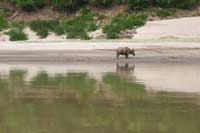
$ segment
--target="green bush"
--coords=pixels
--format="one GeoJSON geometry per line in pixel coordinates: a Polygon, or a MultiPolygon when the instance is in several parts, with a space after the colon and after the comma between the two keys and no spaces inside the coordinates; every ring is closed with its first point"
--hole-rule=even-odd
{"type": "Polygon", "coordinates": [[[127,1],[129,0],[116,0],[116,3],[119,4],[127,4],[127,1]]]}
{"type": "Polygon", "coordinates": [[[112,19],[112,20],[110,24],[106,25],[103,27],[103,31],[107,36],[107,38],[112,39],[120,38],[119,37],[120,32],[128,29],[132,29],[132,28],[141,26],[145,24],[146,22],[147,17],[144,15],[131,15],[129,16],[124,14],[120,14],[116,16],[112,19]]]}
{"type": "Polygon", "coordinates": [[[8,17],[12,15],[14,11],[11,9],[1,9],[0,7],[0,16],[8,18],[8,17]]]}
{"type": "Polygon", "coordinates": [[[16,21],[9,24],[10,29],[11,28],[6,34],[10,36],[10,41],[16,41],[27,40],[28,39],[27,36],[23,31],[24,27],[25,27],[25,23],[22,21],[16,21]]]}
{"type": "Polygon", "coordinates": [[[2,16],[0,16],[0,31],[2,31],[4,29],[8,28],[8,22],[6,18],[2,16]]]}
{"type": "Polygon", "coordinates": [[[17,5],[21,8],[26,11],[33,11],[34,9],[34,5],[33,0],[17,0],[17,5]]]}
{"type": "Polygon", "coordinates": [[[12,2],[24,10],[29,12],[35,10],[35,9],[44,7],[46,3],[45,2],[47,1],[43,0],[12,0],[12,2]]]}
{"type": "Polygon", "coordinates": [[[10,36],[10,41],[18,41],[27,40],[28,39],[26,34],[22,31],[21,31],[18,29],[11,29],[10,31],[6,33],[6,34],[10,36]]]}
{"type": "Polygon", "coordinates": [[[87,36],[87,31],[92,31],[96,29],[97,27],[93,19],[94,15],[92,13],[88,12],[89,13],[81,13],[81,15],[79,16],[77,16],[69,20],[65,21],[63,25],[64,25],[64,29],[67,34],[67,37],[70,38],[85,39],[89,39],[88,34],[87,36]]]}
{"type": "Polygon", "coordinates": [[[97,28],[97,26],[93,18],[94,16],[89,10],[85,9],[81,9],[80,11],[80,15],[79,16],[75,16],[70,19],[64,20],[35,20],[30,22],[30,28],[35,32],[42,38],[44,38],[48,36],[49,32],[53,32],[59,35],[67,34],[68,39],[69,38],[84,39],[89,39],[89,37],[87,33],[89,31],[95,31],[97,28]]]}
{"type": "Polygon", "coordinates": [[[96,31],[98,27],[97,26],[95,23],[90,23],[88,26],[88,31],[96,31]]]}
{"type": "Polygon", "coordinates": [[[58,24],[60,25],[56,25],[53,31],[57,34],[55,35],[61,35],[65,34],[64,28],[62,24],[58,24]]]}
{"type": "Polygon", "coordinates": [[[25,25],[24,21],[15,21],[11,23],[9,27],[12,28],[19,29],[21,31],[24,29],[25,25]]]}
{"type": "Polygon", "coordinates": [[[67,11],[73,11],[79,9],[85,2],[85,0],[52,0],[52,4],[54,8],[54,9],[58,10],[67,11]]]}
{"type": "Polygon", "coordinates": [[[191,8],[200,1],[198,0],[156,0],[156,2],[157,2],[159,6],[164,7],[171,7],[180,8],[187,9],[191,8]]]}
{"type": "Polygon", "coordinates": [[[30,28],[38,34],[36,35],[38,35],[42,38],[46,38],[48,35],[50,31],[55,31],[55,27],[56,29],[59,24],[59,20],[34,20],[30,22],[30,28]]]}
{"type": "Polygon", "coordinates": [[[113,1],[114,0],[89,0],[89,2],[90,4],[95,6],[98,7],[103,8],[110,7],[112,5],[113,1]]]}
{"type": "Polygon", "coordinates": [[[145,8],[149,6],[149,3],[145,0],[128,0],[127,2],[129,10],[143,10],[141,9],[145,8]]]}
{"type": "Polygon", "coordinates": [[[42,8],[46,5],[46,1],[44,0],[33,0],[34,6],[37,8],[42,8]]]}
{"type": "Polygon", "coordinates": [[[177,10],[171,9],[162,9],[158,10],[157,14],[156,12],[157,16],[158,16],[162,18],[164,18],[175,15],[176,11],[177,10]]]}

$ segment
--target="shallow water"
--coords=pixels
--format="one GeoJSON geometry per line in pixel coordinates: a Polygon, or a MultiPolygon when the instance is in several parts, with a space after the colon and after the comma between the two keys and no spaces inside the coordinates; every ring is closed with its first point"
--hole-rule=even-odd
{"type": "Polygon", "coordinates": [[[200,89],[199,85],[200,77],[199,63],[176,63],[170,62],[162,63],[158,63],[116,64],[53,64],[0,64],[0,132],[13,133],[64,133],[68,132],[73,133],[95,133],[127,133],[131,132],[140,133],[199,133],[200,129],[200,89]]]}

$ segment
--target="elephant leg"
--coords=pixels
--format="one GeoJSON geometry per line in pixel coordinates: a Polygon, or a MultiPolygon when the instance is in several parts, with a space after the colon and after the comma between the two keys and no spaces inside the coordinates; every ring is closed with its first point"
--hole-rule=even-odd
{"type": "Polygon", "coordinates": [[[125,55],[126,57],[127,60],[129,55],[128,54],[125,55]]]}
{"type": "Polygon", "coordinates": [[[119,58],[119,54],[116,54],[117,60],[119,58]]]}

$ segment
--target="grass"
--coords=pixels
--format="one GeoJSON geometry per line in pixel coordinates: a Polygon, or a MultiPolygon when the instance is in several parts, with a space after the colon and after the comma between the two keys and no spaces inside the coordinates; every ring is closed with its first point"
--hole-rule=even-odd
{"type": "Polygon", "coordinates": [[[72,19],[65,21],[64,26],[64,28],[67,34],[67,38],[84,39],[89,39],[89,37],[87,33],[89,31],[95,31],[97,28],[96,21],[95,23],[94,16],[96,16],[89,11],[85,9],[86,10],[82,9],[80,11],[80,15],[72,18],[72,19]]]}
{"type": "Polygon", "coordinates": [[[156,15],[160,17],[161,18],[165,18],[170,16],[174,16],[176,14],[176,10],[174,9],[161,9],[157,11],[156,15]]]}
{"type": "Polygon", "coordinates": [[[11,29],[11,30],[6,33],[6,34],[10,36],[10,41],[18,41],[27,40],[28,39],[26,34],[24,32],[17,29],[11,29]]]}
{"type": "Polygon", "coordinates": [[[10,41],[18,41],[27,40],[28,39],[27,35],[23,32],[24,26],[25,28],[25,23],[22,21],[18,21],[10,23],[9,27],[11,28],[6,34],[10,36],[10,41]]]}
{"type": "Polygon", "coordinates": [[[24,29],[25,25],[24,21],[17,21],[10,23],[10,27],[9,25],[10,28],[15,28],[20,30],[21,31],[24,29]]]}
{"type": "Polygon", "coordinates": [[[88,32],[96,31],[98,28],[102,28],[104,33],[107,35],[107,39],[116,39],[120,38],[120,34],[124,31],[130,29],[134,29],[139,27],[145,24],[147,19],[147,16],[153,15],[158,16],[162,18],[166,18],[170,16],[174,16],[176,14],[176,10],[174,9],[170,9],[154,8],[156,9],[149,8],[144,10],[143,13],[139,12],[137,12],[133,14],[125,13],[121,13],[111,18],[107,17],[104,15],[90,12],[90,10],[84,8],[79,11],[79,15],[68,18],[67,19],[63,18],[47,20],[34,20],[30,22],[25,24],[25,23],[21,21],[17,22],[8,22],[8,21],[5,16],[0,15],[0,31],[5,30],[3,29],[11,28],[12,31],[11,34],[21,34],[21,37],[23,32],[24,26],[28,24],[32,31],[36,32],[38,36],[42,38],[46,38],[49,34],[50,32],[54,32],[57,35],[65,35],[70,39],[78,39],[87,40],[91,38],[88,36],[88,32]],[[98,26],[97,24],[98,21],[98,26]]]}
{"type": "Polygon", "coordinates": [[[0,16],[6,17],[6,18],[12,15],[13,13],[14,12],[10,9],[1,9],[0,7],[0,16]]]}
{"type": "Polygon", "coordinates": [[[0,16],[0,31],[4,30],[4,29],[8,28],[8,22],[6,18],[2,16],[0,16]]]}
{"type": "Polygon", "coordinates": [[[42,38],[46,38],[48,35],[50,31],[55,31],[55,27],[56,29],[59,24],[59,20],[34,20],[32,21],[31,21],[29,25],[31,29],[32,30],[37,33],[37,35],[41,37],[42,38]]]}
{"type": "Polygon", "coordinates": [[[136,15],[132,15],[118,14],[118,15],[112,18],[111,22],[103,27],[103,31],[107,36],[108,39],[115,39],[119,38],[119,34],[122,33],[120,32],[128,29],[130,29],[144,25],[146,22],[147,17],[145,15],[141,14],[136,15]]]}
{"type": "Polygon", "coordinates": [[[61,35],[66,34],[67,36],[67,38],[74,39],[90,39],[87,33],[89,31],[95,31],[97,28],[97,26],[93,18],[94,16],[90,11],[84,10],[82,9],[79,16],[76,16],[70,19],[64,20],[58,20],[60,19],[52,20],[35,20],[31,22],[30,23],[29,25],[31,29],[37,33],[41,38],[45,38],[48,36],[49,32],[53,32],[57,34],[57,35],[61,35]]]}
{"type": "MultiPolygon", "coordinates": [[[[49,27],[47,29],[51,31],[56,33],[57,35],[61,35],[66,34],[67,36],[67,38],[74,39],[81,39],[86,40],[90,39],[90,38],[86,32],[93,31],[97,30],[98,26],[96,25],[96,21],[94,20],[94,16],[96,16],[89,11],[90,10],[85,9],[81,9],[80,11],[80,15],[76,16],[66,20],[61,20],[57,23],[53,25],[55,26],[53,28],[49,27]]],[[[44,31],[44,28],[43,29],[44,31]]]]}

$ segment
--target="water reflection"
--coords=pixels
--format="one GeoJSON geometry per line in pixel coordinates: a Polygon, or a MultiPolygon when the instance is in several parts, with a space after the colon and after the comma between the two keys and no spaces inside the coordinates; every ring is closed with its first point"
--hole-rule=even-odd
{"type": "Polygon", "coordinates": [[[7,75],[0,74],[0,132],[13,133],[27,133],[31,132],[38,133],[67,133],[65,132],[78,133],[94,132],[101,133],[128,133],[132,132],[139,133],[150,133],[161,132],[166,133],[171,132],[182,133],[186,133],[190,132],[195,133],[199,133],[200,129],[200,105],[199,107],[200,98],[198,94],[185,93],[181,92],[149,91],[143,83],[139,82],[135,73],[134,65],[129,64],[116,64],[116,72],[107,72],[102,74],[101,80],[97,80],[87,72],[65,72],[57,74],[50,74],[46,71],[39,71],[38,73],[27,80],[28,74],[31,72],[23,69],[11,69],[7,75]]]}
{"type": "Polygon", "coordinates": [[[134,72],[135,66],[132,64],[127,64],[129,63],[122,64],[122,65],[117,62],[116,67],[116,72],[119,76],[120,74],[120,77],[122,77],[126,79],[129,79],[129,81],[132,77],[134,72]]]}

